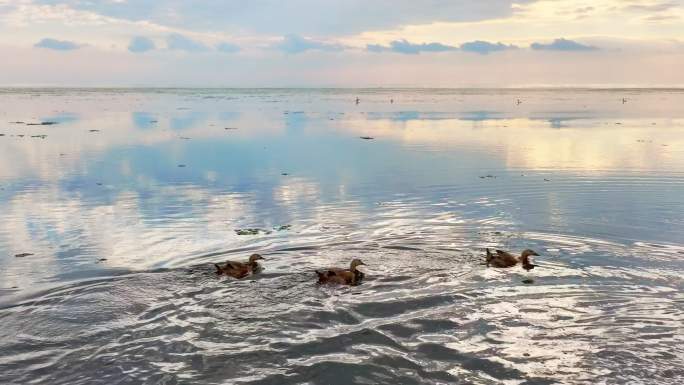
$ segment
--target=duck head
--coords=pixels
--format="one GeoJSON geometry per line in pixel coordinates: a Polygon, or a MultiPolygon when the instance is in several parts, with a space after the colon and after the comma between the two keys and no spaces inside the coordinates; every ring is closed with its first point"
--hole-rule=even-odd
{"type": "Polygon", "coordinates": [[[522,265],[526,270],[530,270],[534,268],[536,266],[530,262],[529,257],[532,256],[540,256],[536,252],[530,249],[527,249],[522,252],[520,259],[522,265]]]}
{"type": "Polygon", "coordinates": [[[355,271],[357,267],[358,266],[362,265],[366,265],[364,262],[357,258],[351,261],[350,267],[350,271],[355,271]]]}
{"type": "Polygon", "coordinates": [[[252,263],[256,263],[257,260],[264,260],[264,258],[259,254],[252,254],[249,258],[249,262],[252,263]]]}
{"type": "Polygon", "coordinates": [[[527,249],[523,251],[521,255],[521,259],[525,259],[529,257],[530,256],[540,256],[536,252],[530,249],[527,249]]]}

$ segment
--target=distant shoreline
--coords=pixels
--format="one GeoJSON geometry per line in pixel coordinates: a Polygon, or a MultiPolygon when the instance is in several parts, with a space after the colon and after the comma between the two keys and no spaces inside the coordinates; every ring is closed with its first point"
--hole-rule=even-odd
{"type": "Polygon", "coordinates": [[[0,93],[8,91],[47,90],[55,91],[64,90],[97,91],[140,91],[159,90],[163,91],[186,90],[236,91],[255,90],[271,91],[284,90],[319,91],[355,91],[359,92],[370,91],[432,91],[443,92],[486,91],[628,91],[665,91],[684,92],[684,86],[670,87],[581,87],[568,86],[566,87],[558,86],[502,87],[387,87],[218,87],[184,86],[180,87],[168,86],[0,86],[0,93]]]}

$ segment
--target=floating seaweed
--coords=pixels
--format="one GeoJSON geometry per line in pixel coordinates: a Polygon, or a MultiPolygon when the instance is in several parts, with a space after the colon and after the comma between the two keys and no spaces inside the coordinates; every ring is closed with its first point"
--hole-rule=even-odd
{"type": "Polygon", "coordinates": [[[234,230],[237,235],[258,235],[261,231],[265,232],[264,230],[257,228],[247,228],[245,229],[238,229],[234,230]]]}

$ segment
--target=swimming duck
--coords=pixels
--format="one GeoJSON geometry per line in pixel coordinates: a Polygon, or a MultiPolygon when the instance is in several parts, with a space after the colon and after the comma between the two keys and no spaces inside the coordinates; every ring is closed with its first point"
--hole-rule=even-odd
{"type": "Polygon", "coordinates": [[[354,286],[360,284],[364,277],[364,273],[358,270],[357,267],[361,265],[367,265],[359,259],[353,259],[350,264],[350,269],[335,268],[331,268],[323,270],[317,270],[316,272],[318,276],[318,283],[321,284],[330,283],[354,286]]]}
{"type": "Polygon", "coordinates": [[[222,267],[218,264],[214,264],[217,270],[216,273],[220,275],[224,274],[236,278],[240,279],[245,277],[250,274],[254,274],[260,271],[261,268],[257,261],[265,259],[259,254],[252,254],[249,258],[248,262],[244,263],[243,262],[229,261],[226,262],[224,267],[222,267]]]}
{"type": "Polygon", "coordinates": [[[505,268],[512,267],[521,262],[523,268],[529,271],[536,266],[529,261],[529,256],[538,256],[538,254],[532,250],[528,249],[524,250],[518,258],[503,250],[495,250],[497,254],[493,254],[487,247],[486,252],[486,265],[501,268],[505,268]]]}

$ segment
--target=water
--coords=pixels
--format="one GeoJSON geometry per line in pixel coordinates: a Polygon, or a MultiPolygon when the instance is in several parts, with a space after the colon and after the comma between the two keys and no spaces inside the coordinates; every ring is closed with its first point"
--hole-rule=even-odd
{"type": "Polygon", "coordinates": [[[0,202],[0,384],[38,384],[288,384],[413,383],[536,384],[675,384],[684,380],[684,230],[684,90],[162,90],[0,90],[0,202]],[[317,287],[314,268],[347,265],[354,256],[366,261],[367,281],[354,288],[317,287]],[[482,265],[485,247],[537,250],[536,269],[493,270],[482,265]],[[240,281],[215,277],[212,263],[245,258],[253,251],[265,255],[263,274],[240,281]],[[259,235],[237,235],[236,229],[261,228],[259,235]]]}

